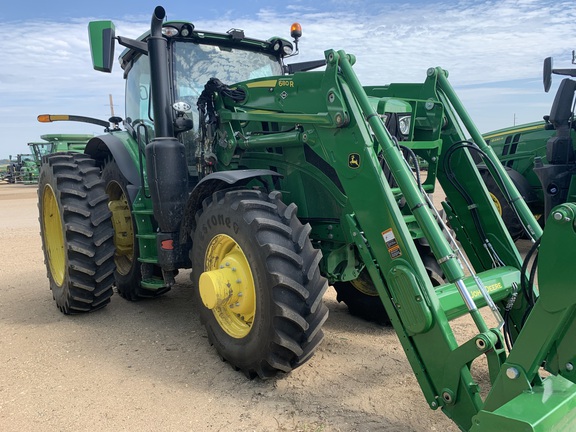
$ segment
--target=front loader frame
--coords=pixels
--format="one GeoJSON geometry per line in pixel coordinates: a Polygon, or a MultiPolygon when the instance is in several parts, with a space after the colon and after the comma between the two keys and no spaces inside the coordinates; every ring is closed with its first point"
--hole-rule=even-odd
{"type": "MultiPolygon", "coordinates": [[[[576,387],[574,383],[574,347],[567,348],[574,339],[576,300],[569,277],[558,277],[558,268],[570,268],[567,261],[564,266],[553,258],[559,244],[574,249],[576,237],[573,227],[575,214],[573,204],[555,210],[552,219],[557,224],[543,240],[542,255],[547,257],[540,267],[540,299],[533,309],[507,358],[501,333],[496,327],[490,330],[474,304],[468,304],[468,310],[480,332],[468,341],[458,346],[449,327],[446,310],[416,263],[400,259],[389,259],[391,249],[385,250],[373,218],[364,220],[360,211],[355,214],[367,242],[358,246],[403,345],[426,398],[432,408],[439,407],[463,429],[490,430],[497,425],[499,429],[522,430],[529,425],[534,429],[545,430],[553,424],[574,425],[575,419],[565,415],[576,407],[576,387]],[[479,389],[470,372],[471,362],[482,354],[486,356],[493,388],[484,402],[479,394],[479,389]],[[566,373],[566,377],[552,375],[542,381],[538,370],[543,363],[555,373],[566,373]],[[545,400],[544,394],[558,401],[555,407],[545,400]],[[514,417],[509,413],[515,410],[522,413],[514,417]]],[[[341,51],[327,53],[329,67],[337,64],[378,141],[384,149],[385,158],[416,219],[423,230],[448,280],[457,286],[463,275],[452,252],[427,206],[422,201],[422,194],[378,117],[373,112],[351,67],[351,58],[341,51]]],[[[484,142],[446,79],[446,73],[439,68],[428,70],[428,81],[435,80],[439,99],[447,109],[448,116],[455,112],[478,145],[492,161],[497,161],[496,156],[484,142]]],[[[519,278],[519,257],[508,235],[503,235],[501,222],[487,220],[496,226],[491,229],[493,242],[502,259],[515,267],[498,267],[502,278],[519,278]]],[[[503,181],[517,207],[519,215],[532,236],[540,238],[540,228],[500,164],[494,162],[491,167],[503,181]]],[[[393,222],[393,229],[401,249],[409,244],[409,239],[396,218],[393,222]]],[[[477,182],[471,189],[483,190],[473,161],[469,159],[467,178],[477,182]]],[[[365,160],[376,173],[379,167],[367,154],[365,160]]],[[[460,290],[465,304],[469,303],[469,291],[460,290]]],[[[463,223],[467,215],[459,211],[453,214],[463,223]]],[[[444,187],[447,173],[440,170],[439,179],[444,187]]],[[[451,203],[456,204],[453,191],[446,187],[451,203]]],[[[482,279],[495,270],[486,270],[477,275],[482,279]]],[[[452,120],[454,135],[458,124],[452,120]]],[[[490,205],[484,190],[485,206],[490,205]]],[[[444,147],[442,153],[447,154],[450,148],[444,147]]],[[[362,208],[361,202],[353,208],[362,208]]],[[[462,160],[458,167],[466,166],[462,160]]],[[[358,229],[356,237],[362,238],[358,229]]],[[[351,192],[351,199],[358,195],[351,192]]],[[[461,133],[458,141],[464,140],[461,133]]],[[[395,208],[390,200],[390,209],[395,208]]]]}
{"type": "MultiPolygon", "coordinates": [[[[433,409],[441,408],[463,430],[492,430],[494,424],[505,425],[511,430],[547,430],[551,422],[573,421],[576,398],[576,389],[569,377],[555,376],[542,380],[537,369],[531,368],[521,387],[512,377],[511,367],[525,370],[523,365],[510,366],[509,358],[530,359],[530,365],[541,365],[547,357],[554,356],[558,342],[565,350],[566,365],[574,361],[574,348],[567,348],[574,324],[574,302],[567,304],[561,319],[544,323],[545,317],[526,298],[538,297],[537,290],[529,294],[522,292],[523,260],[497,213],[470,152],[481,152],[491,172],[506,188],[528,233],[537,241],[542,235],[541,229],[491,149],[485,143],[447,80],[447,72],[439,68],[429,69],[424,84],[393,84],[381,87],[362,87],[352,68],[355,58],[343,51],[325,52],[327,65],[324,73],[293,74],[290,85],[304,95],[319,87],[325,104],[316,101],[310,112],[291,112],[290,93],[279,96],[280,104],[263,97],[275,88],[266,80],[266,89],[256,81],[237,84],[248,94],[240,103],[217,97],[220,126],[228,136],[238,137],[229,148],[244,150],[239,163],[250,168],[276,166],[281,174],[300,170],[315,172],[315,168],[285,165],[263,152],[267,147],[278,146],[287,149],[307,145],[337,173],[339,186],[344,195],[339,223],[345,241],[352,245],[367,270],[401,342],[429,405],[433,409]],[[414,141],[401,142],[427,158],[430,163],[427,181],[420,186],[371,101],[375,98],[404,100],[411,105],[414,141]],[[460,257],[447,239],[426,198],[426,192],[431,192],[436,175],[448,199],[443,204],[453,229],[471,263],[472,275],[466,275],[460,257]],[[441,287],[433,287],[414,244],[414,225],[427,240],[448,282],[441,287]],[[258,123],[301,124],[300,132],[279,132],[274,136],[243,136],[242,124],[258,123]],[[486,359],[493,389],[484,400],[471,372],[472,362],[483,355],[486,359]],[[479,332],[466,342],[458,345],[449,320],[469,313],[479,332]],[[513,346],[509,357],[506,351],[500,311],[506,310],[513,346]],[[561,404],[543,407],[541,398],[522,396],[527,391],[536,394],[552,392],[561,404]],[[478,309],[488,305],[499,321],[491,329],[478,309]],[[392,188],[383,172],[379,153],[388,166],[397,186],[392,188]],[[515,417],[498,410],[505,405],[522,410],[523,416],[515,417]],[[407,212],[398,207],[398,196],[406,200],[407,212]],[[545,328],[555,336],[547,339],[538,327],[545,328]],[[465,139],[464,127],[473,141],[465,139]]],[[[298,183],[289,176],[279,185],[306,213],[305,189],[296,192],[290,186],[298,183]]],[[[325,184],[329,195],[337,196],[332,184],[325,184]]],[[[312,217],[313,234],[321,231],[312,217]]],[[[543,262],[555,267],[552,258],[543,262]]]]}

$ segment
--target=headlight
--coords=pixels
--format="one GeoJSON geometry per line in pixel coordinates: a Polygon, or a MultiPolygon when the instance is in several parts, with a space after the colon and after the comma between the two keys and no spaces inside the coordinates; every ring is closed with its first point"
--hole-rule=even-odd
{"type": "Polygon", "coordinates": [[[410,133],[411,117],[410,115],[407,115],[403,116],[399,116],[399,120],[398,121],[400,133],[405,136],[408,136],[410,133]]]}
{"type": "Polygon", "coordinates": [[[179,30],[174,27],[168,26],[162,28],[162,35],[170,37],[177,36],[179,32],[177,31],[179,30]]]}

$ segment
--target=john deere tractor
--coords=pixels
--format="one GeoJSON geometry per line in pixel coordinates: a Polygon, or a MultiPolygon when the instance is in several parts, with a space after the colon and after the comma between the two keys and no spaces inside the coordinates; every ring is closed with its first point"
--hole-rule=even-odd
{"type": "Polygon", "coordinates": [[[34,158],[39,168],[41,164],[43,156],[53,153],[60,152],[83,152],[86,144],[93,136],[89,134],[45,134],[40,137],[43,141],[27,143],[33,153],[34,158]]]}
{"type": "Polygon", "coordinates": [[[445,69],[429,68],[423,83],[362,86],[354,72],[355,56],[329,48],[320,61],[285,64],[297,51],[301,28],[292,26],[293,42],[275,36],[265,41],[248,38],[241,29],[218,33],[196,29],[190,21],[166,21],[163,7],[154,9],[150,31],[135,40],[116,35],[112,21],[90,22],[89,29],[94,69],[111,71],[115,41],[126,48],[119,59],[126,81],[125,130],[111,131],[88,141],[84,154],[65,153],[45,156],[40,176],[39,203],[42,240],[51,291],[61,312],[68,314],[93,311],[108,304],[115,284],[120,295],[131,300],[162,295],[173,287],[178,270],[190,268],[200,318],[218,354],[247,376],[265,378],[292,371],[310,359],[322,339],[327,310],[322,298],[330,283],[353,312],[392,324],[431,409],[441,409],[463,430],[484,431],[570,430],[576,428],[576,323],[576,292],[573,288],[572,258],[576,252],[576,205],[566,203],[553,209],[544,233],[491,148],[487,146],[450,85],[445,69]],[[489,171],[506,190],[534,246],[524,261],[495,207],[472,155],[480,155],[489,171]],[[462,315],[470,315],[478,330],[473,337],[459,344],[449,322],[462,315]],[[491,390],[482,394],[470,368],[478,357],[487,361],[491,390]],[[446,196],[441,213],[430,198],[439,182],[446,196]],[[537,286],[532,261],[540,248],[537,286]],[[425,181],[420,175],[419,159],[428,165],[425,181]]]}
{"type": "MultiPolygon", "coordinates": [[[[483,136],[487,143],[491,146],[526,201],[529,207],[543,225],[551,211],[556,205],[569,201],[576,202],[576,124],[574,120],[574,97],[576,89],[576,80],[565,77],[559,86],[549,115],[545,115],[543,121],[525,124],[486,133],[483,136]]],[[[518,216],[508,202],[508,198],[488,173],[486,167],[481,165],[480,170],[484,175],[489,191],[513,238],[517,239],[523,237],[524,231],[518,216]]],[[[551,87],[551,74],[566,75],[572,78],[576,77],[576,69],[552,69],[552,58],[548,57],[544,62],[543,74],[544,88],[547,93],[551,87]]],[[[573,64],[576,60],[573,52],[573,64]]]]}
{"type": "Polygon", "coordinates": [[[37,183],[39,174],[37,165],[34,158],[34,154],[18,154],[15,159],[10,158],[10,163],[8,166],[6,179],[10,183],[33,184],[37,183]]]}

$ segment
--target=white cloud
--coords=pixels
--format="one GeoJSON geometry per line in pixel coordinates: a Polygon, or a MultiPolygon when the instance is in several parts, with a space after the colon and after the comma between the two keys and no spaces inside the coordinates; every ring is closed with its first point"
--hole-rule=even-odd
{"type": "MultiPolygon", "coordinates": [[[[500,128],[511,124],[514,113],[525,122],[540,119],[549,109],[554,94],[543,93],[540,75],[543,57],[555,56],[558,64],[568,64],[576,19],[576,11],[571,2],[547,2],[527,0],[512,0],[481,2],[467,1],[406,2],[402,3],[331,0],[322,5],[312,2],[294,0],[281,10],[273,7],[260,8],[255,18],[226,12],[216,19],[195,21],[196,28],[225,32],[230,28],[243,28],[247,36],[266,39],[272,36],[288,37],[290,24],[298,20],[304,28],[300,46],[301,54],[294,62],[322,58],[325,49],[343,49],[357,56],[355,69],[363,83],[369,85],[393,82],[422,82],[428,67],[439,66],[449,70],[451,82],[482,131],[500,128]]],[[[113,94],[117,113],[123,112],[123,78],[117,63],[111,76],[92,70],[87,33],[88,18],[78,18],[65,23],[38,21],[1,23],[0,28],[0,51],[4,58],[0,66],[0,111],[4,141],[0,146],[0,157],[26,151],[26,142],[36,140],[43,133],[67,132],[102,133],[98,127],[83,124],[59,123],[43,125],[36,122],[36,115],[43,113],[65,113],[105,118],[109,117],[108,94],[113,94]]],[[[135,38],[149,27],[149,15],[134,15],[115,22],[118,34],[135,38]]]]}

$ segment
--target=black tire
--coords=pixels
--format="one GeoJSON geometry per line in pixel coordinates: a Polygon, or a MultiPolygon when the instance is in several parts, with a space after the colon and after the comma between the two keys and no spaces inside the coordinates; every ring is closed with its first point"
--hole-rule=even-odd
{"type": "MultiPolygon", "coordinates": [[[[427,274],[433,287],[437,287],[445,283],[444,273],[441,268],[433,254],[432,250],[426,238],[421,238],[416,240],[415,241],[416,247],[424,265],[427,274]]],[[[446,235],[445,231],[444,233],[445,237],[446,235]]]]}
{"type": "Polygon", "coordinates": [[[337,293],[337,301],[346,304],[351,315],[381,325],[390,325],[390,319],[367,271],[363,270],[355,281],[335,282],[333,285],[337,293]]]}
{"type": "Polygon", "coordinates": [[[281,200],[281,194],[277,192],[267,194],[254,190],[219,191],[204,201],[202,210],[197,214],[191,258],[193,265],[193,278],[200,301],[200,317],[207,330],[209,340],[222,358],[249,377],[271,378],[279,372],[289,372],[309,359],[323,338],[322,325],[328,317],[328,310],[321,300],[328,286],[326,279],[321,276],[318,266],[322,252],[313,248],[309,239],[310,226],[301,224],[296,215],[297,207],[293,204],[286,206],[281,200]],[[234,260],[230,271],[236,271],[235,264],[244,276],[235,280],[229,279],[226,286],[230,289],[227,301],[211,309],[206,306],[205,283],[201,287],[200,278],[207,278],[213,268],[217,274],[231,256],[234,260]],[[220,249],[231,246],[236,254],[220,249]],[[234,314],[232,307],[239,307],[242,313],[234,314]],[[237,288],[229,283],[242,283],[237,288]],[[238,296],[233,289],[242,291],[238,296]]]}
{"type": "Polygon", "coordinates": [[[94,160],[85,155],[77,154],[56,154],[45,157],[41,168],[38,188],[41,238],[48,275],[53,296],[60,311],[66,314],[89,312],[103,307],[108,304],[113,293],[114,251],[112,224],[103,182],[100,178],[100,170],[94,160]]]}
{"type": "MultiPolygon", "coordinates": [[[[116,269],[114,273],[115,283],[120,296],[131,301],[135,301],[145,298],[153,298],[168,292],[170,287],[155,290],[143,288],[141,284],[142,280],[142,266],[138,259],[140,255],[138,241],[136,237],[136,225],[132,211],[132,204],[129,198],[128,189],[129,182],[122,173],[116,162],[112,159],[104,165],[101,176],[105,184],[109,208],[112,214],[112,220],[114,231],[114,239],[115,251],[114,258],[116,269]]],[[[161,276],[161,271],[158,267],[155,272],[161,276]]]]}
{"type": "MultiPolygon", "coordinates": [[[[391,323],[388,315],[373,283],[367,271],[363,269],[358,278],[352,281],[340,282],[335,282],[333,285],[337,293],[337,301],[346,304],[351,315],[355,316],[380,325],[390,325],[391,323]]],[[[422,238],[415,242],[429,278],[434,287],[438,286],[444,283],[443,273],[439,265],[435,259],[428,244],[422,238]]]]}
{"type": "Polygon", "coordinates": [[[513,240],[515,241],[523,237],[525,233],[520,220],[505,198],[493,177],[486,169],[481,171],[482,178],[499,213],[513,240]]]}

